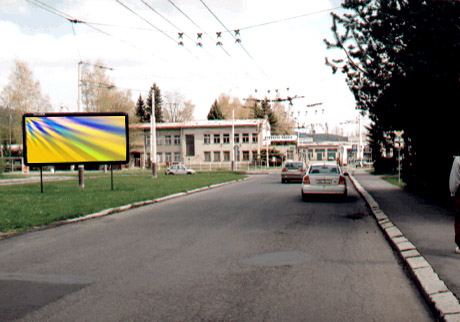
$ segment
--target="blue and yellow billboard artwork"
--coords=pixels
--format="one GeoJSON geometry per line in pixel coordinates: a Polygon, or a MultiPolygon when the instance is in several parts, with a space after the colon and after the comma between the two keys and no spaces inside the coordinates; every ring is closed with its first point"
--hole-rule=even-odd
{"type": "Polygon", "coordinates": [[[127,163],[129,159],[129,153],[128,116],[123,113],[73,113],[51,113],[42,115],[36,114],[24,114],[23,119],[23,127],[24,157],[25,163],[29,165],[101,163],[102,164],[127,163]]]}

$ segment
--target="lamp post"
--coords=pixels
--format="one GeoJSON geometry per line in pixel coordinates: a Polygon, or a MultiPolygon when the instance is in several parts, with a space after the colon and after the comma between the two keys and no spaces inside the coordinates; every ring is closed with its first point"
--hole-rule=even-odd
{"type": "Polygon", "coordinates": [[[401,142],[401,138],[404,132],[402,131],[395,131],[396,138],[397,136],[396,142],[398,145],[398,185],[400,185],[401,181],[401,171],[400,156],[401,142]]]}
{"type": "Polygon", "coordinates": [[[157,152],[156,141],[156,127],[155,110],[153,106],[150,118],[151,123],[150,132],[150,155],[152,171],[152,178],[157,178],[156,156],[157,152]]]}

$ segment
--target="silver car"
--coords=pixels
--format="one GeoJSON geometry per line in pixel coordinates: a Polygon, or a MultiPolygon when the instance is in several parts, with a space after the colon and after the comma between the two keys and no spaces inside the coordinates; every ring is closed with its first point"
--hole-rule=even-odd
{"type": "Polygon", "coordinates": [[[340,196],[345,200],[347,196],[347,188],[345,176],[340,166],[334,162],[323,162],[319,163],[312,163],[302,181],[302,185],[301,190],[302,198],[305,202],[309,195],[322,195],[327,194],[340,196]]]}
{"type": "Polygon", "coordinates": [[[185,165],[181,164],[175,164],[171,166],[165,171],[165,175],[184,175],[195,174],[196,172],[195,170],[187,168],[185,165]]]}
{"type": "Polygon", "coordinates": [[[300,162],[288,161],[284,166],[282,169],[281,174],[281,179],[282,183],[289,182],[292,180],[296,180],[301,181],[305,175],[307,166],[304,162],[300,162]]]}

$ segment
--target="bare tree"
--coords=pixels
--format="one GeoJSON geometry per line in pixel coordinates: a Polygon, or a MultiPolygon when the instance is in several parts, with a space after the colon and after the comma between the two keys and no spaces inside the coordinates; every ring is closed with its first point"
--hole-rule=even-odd
{"type": "Polygon", "coordinates": [[[224,115],[225,119],[232,119],[232,112],[235,111],[235,119],[247,119],[251,117],[251,111],[249,108],[245,108],[241,102],[238,97],[231,97],[230,95],[222,93],[218,99],[218,103],[221,108],[222,112],[224,115]]]}
{"type": "Polygon", "coordinates": [[[93,64],[83,66],[82,77],[82,100],[86,111],[96,112],[109,111],[125,112],[134,117],[134,108],[135,104],[131,97],[131,92],[128,90],[120,90],[116,88],[112,79],[107,74],[108,68],[103,67],[103,62],[100,59],[93,64]]]}
{"type": "Polygon", "coordinates": [[[10,145],[13,143],[20,143],[22,140],[22,135],[21,118],[22,114],[29,112],[46,112],[51,110],[51,106],[48,95],[44,95],[41,90],[40,82],[34,79],[33,73],[28,64],[22,61],[16,60],[9,76],[9,82],[3,88],[0,94],[0,102],[3,106],[3,111],[0,115],[0,123],[8,129],[2,132],[3,134],[7,133],[8,137],[7,141],[10,145]]]}
{"type": "Polygon", "coordinates": [[[180,122],[189,121],[193,120],[193,114],[195,106],[190,100],[186,101],[183,94],[178,90],[166,93],[165,97],[164,108],[164,114],[165,122],[180,122]]]}
{"type": "Polygon", "coordinates": [[[294,131],[294,127],[295,121],[291,116],[287,109],[286,109],[285,105],[279,102],[274,102],[272,108],[277,118],[278,130],[279,134],[284,135],[292,134],[294,131]]]}

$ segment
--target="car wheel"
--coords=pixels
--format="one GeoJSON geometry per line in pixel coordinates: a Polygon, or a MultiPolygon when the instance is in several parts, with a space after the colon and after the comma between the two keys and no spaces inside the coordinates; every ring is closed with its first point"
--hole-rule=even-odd
{"type": "Polygon", "coordinates": [[[308,201],[308,195],[303,193],[302,194],[302,200],[305,201],[303,202],[308,201]]]}
{"type": "Polygon", "coordinates": [[[284,183],[287,181],[284,179],[282,179],[281,182],[284,183]]]}

